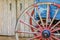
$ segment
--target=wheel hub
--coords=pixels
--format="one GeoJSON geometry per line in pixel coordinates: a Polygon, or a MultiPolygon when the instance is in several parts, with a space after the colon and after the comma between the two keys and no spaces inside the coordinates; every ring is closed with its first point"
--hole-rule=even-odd
{"type": "Polygon", "coordinates": [[[42,33],[42,36],[45,38],[49,38],[50,36],[50,31],[46,30],[45,29],[42,33]]]}

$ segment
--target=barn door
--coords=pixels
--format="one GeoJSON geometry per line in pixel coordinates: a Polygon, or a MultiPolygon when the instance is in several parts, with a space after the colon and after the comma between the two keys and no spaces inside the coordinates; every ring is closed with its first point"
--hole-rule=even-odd
{"type": "Polygon", "coordinates": [[[14,27],[15,29],[16,17],[16,9],[15,0],[0,0],[0,35],[13,35],[14,33],[14,29],[15,31],[14,27]]]}

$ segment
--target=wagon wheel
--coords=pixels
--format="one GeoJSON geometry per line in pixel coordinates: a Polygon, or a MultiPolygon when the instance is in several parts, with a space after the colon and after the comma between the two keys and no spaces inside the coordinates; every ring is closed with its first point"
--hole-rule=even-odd
{"type": "MultiPolygon", "coordinates": [[[[59,4],[56,4],[56,3],[49,3],[49,2],[44,2],[44,3],[42,2],[42,3],[37,3],[37,4],[34,4],[25,9],[20,16],[18,20],[17,25],[16,25],[16,33],[27,33],[27,34],[33,34],[34,36],[34,37],[29,39],[30,40],[38,39],[38,40],[60,40],[58,36],[60,36],[60,33],[59,33],[60,27],[59,27],[60,21],[58,21],[54,24],[55,21],[54,20],[57,20],[56,17],[57,16],[60,6],[59,4]],[[27,25],[25,27],[28,26],[29,28],[31,28],[31,32],[27,32],[25,31],[25,32],[19,31],[17,30],[17,25],[20,23],[20,24],[27,25]],[[46,17],[45,18],[41,15],[41,10],[40,11],[38,7],[39,5],[46,5],[47,8],[42,10],[46,10],[47,12],[46,12],[46,17]],[[50,15],[51,13],[50,13],[50,5],[56,6],[58,8],[55,10],[55,14],[54,15],[53,18],[50,17],[51,15],[50,15]],[[36,11],[39,17],[38,20],[35,20],[35,18],[34,18],[35,16],[34,15],[36,15],[36,11]],[[33,10],[36,9],[36,10],[33,10]],[[25,15],[25,16],[24,16],[25,15]],[[24,17],[23,17],[24,16],[24,17]]],[[[16,40],[18,40],[18,37],[17,34],[16,34],[16,40]]],[[[42,11],[43,13],[44,11],[42,11]]],[[[41,8],[41,7],[40,7],[41,8]]]]}

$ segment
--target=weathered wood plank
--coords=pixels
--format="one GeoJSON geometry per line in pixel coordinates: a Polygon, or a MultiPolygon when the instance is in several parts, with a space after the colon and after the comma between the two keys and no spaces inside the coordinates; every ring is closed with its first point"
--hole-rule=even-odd
{"type": "Polygon", "coordinates": [[[16,11],[15,0],[11,1],[13,0],[0,0],[0,11],[1,9],[0,14],[0,25],[1,29],[0,30],[1,34],[0,35],[13,35],[14,34],[14,30],[16,21],[16,13],[15,9],[16,11]],[[11,8],[12,7],[10,11],[10,3],[12,4],[11,8]]]}

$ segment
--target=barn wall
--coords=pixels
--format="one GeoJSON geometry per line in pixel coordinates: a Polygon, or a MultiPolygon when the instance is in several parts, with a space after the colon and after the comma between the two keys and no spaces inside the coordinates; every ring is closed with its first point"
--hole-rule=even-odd
{"type": "MultiPolygon", "coordinates": [[[[16,4],[16,0],[0,0],[0,35],[14,35],[15,28],[16,20],[17,19],[18,19],[22,11],[28,7],[29,5],[33,4],[33,1],[32,0],[28,1],[30,0],[17,0],[17,6],[16,4]]],[[[20,30],[23,31],[31,31],[30,28],[26,27],[22,27],[20,24],[20,30]]],[[[20,36],[25,37],[25,36],[28,37],[29,36],[30,37],[32,35],[26,34],[20,34],[20,36]]],[[[23,18],[25,18],[24,15],[23,18]]],[[[25,14],[25,16],[26,16],[26,15],[25,14]]],[[[28,18],[28,17],[27,16],[27,18],[28,18]]]]}

